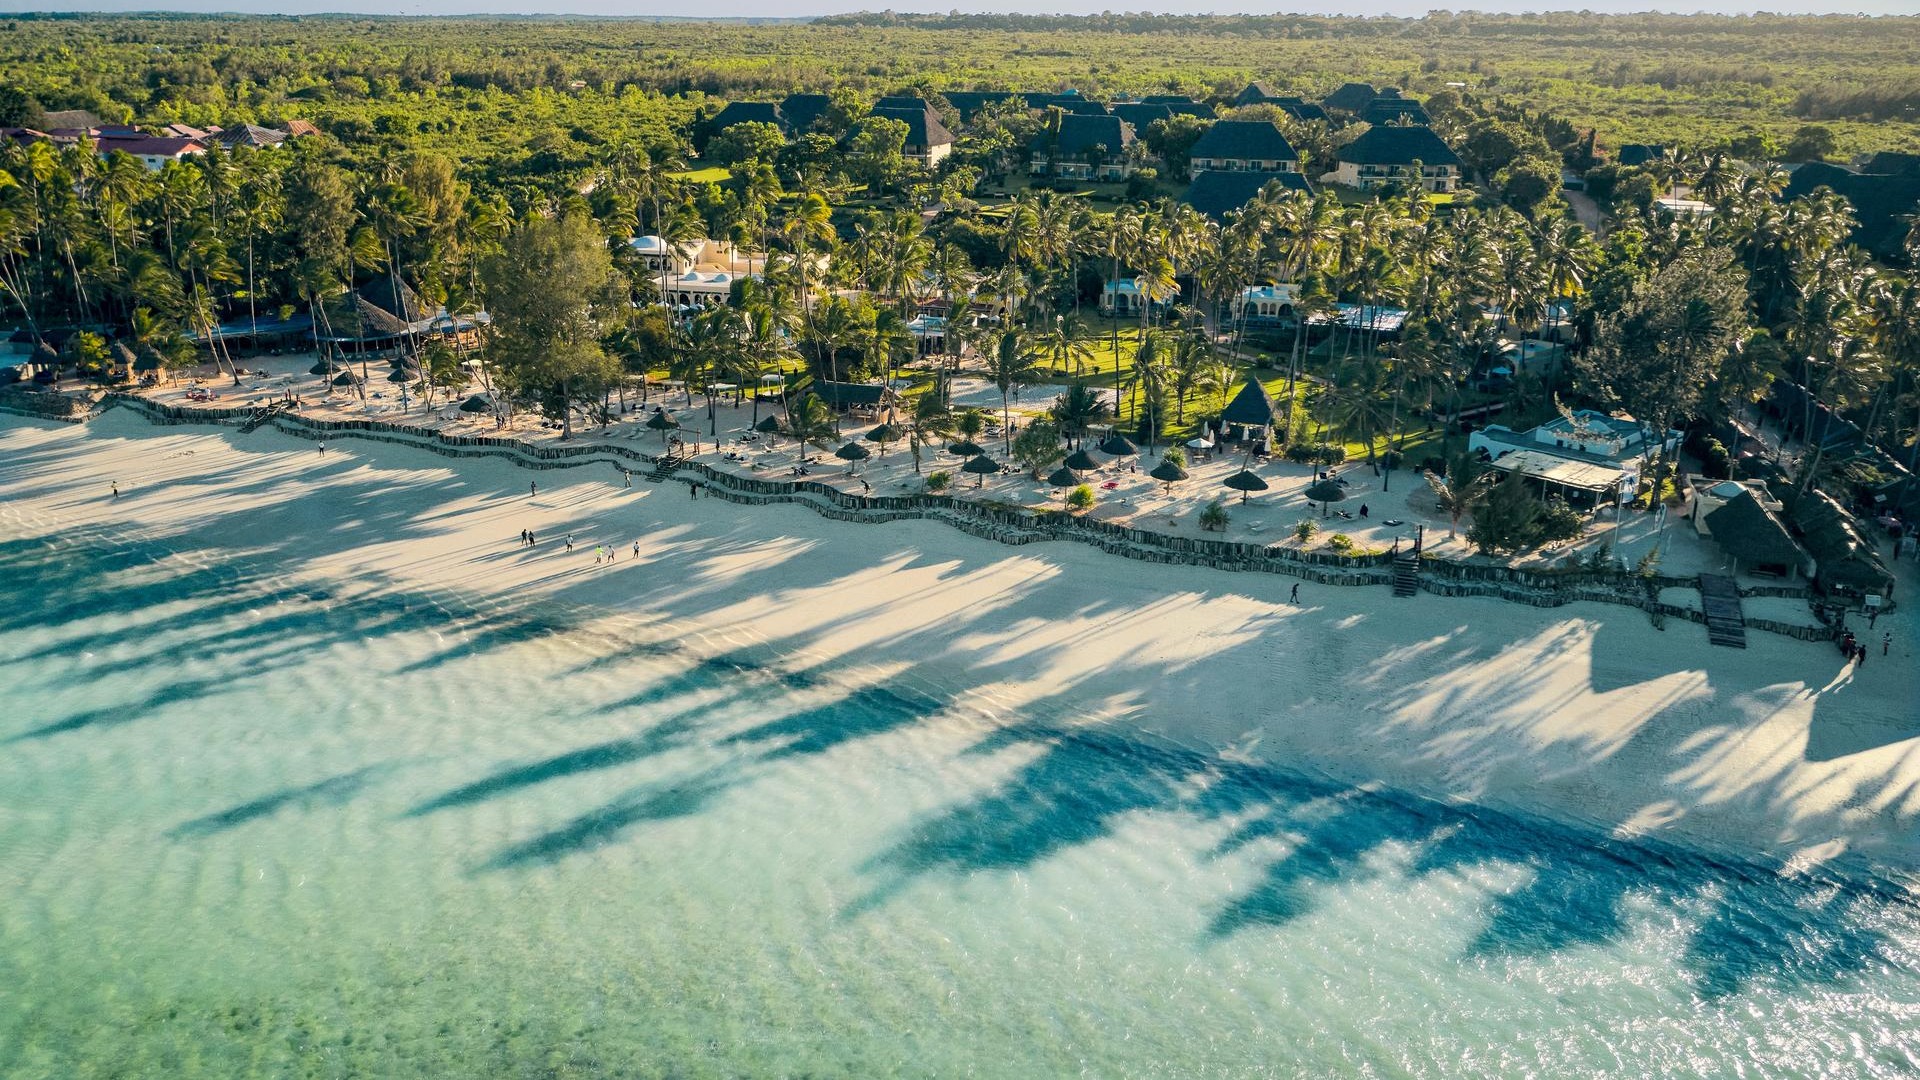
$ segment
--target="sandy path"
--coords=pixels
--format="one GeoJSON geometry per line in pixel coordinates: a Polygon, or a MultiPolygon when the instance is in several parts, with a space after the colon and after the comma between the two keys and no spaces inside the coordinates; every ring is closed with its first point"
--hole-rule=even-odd
{"type": "Polygon", "coordinates": [[[1287,602],[1293,579],[1134,563],[1065,542],[1007,549],[925,521],[866,526],[829,522],[797,507],[752,507],[690,497],[684,484],[623,486],[607,467],[530,473],[495,461],[452,461],[401,447],[335,439],[326,452],[273,431],[150,426],[123,410],[83,427],[0,417],[0,535],[51,538],[133,530],[184,552],[252,559],[290,580],[343,591],[453,589],[483,600],[553,599],[597,606],[612,618],[667,622],[714,651],[752,642],[854,680],[907,677],[971,694],[1005,720],[1070,713],[1342,777],[1587,820],[1608,829],[1670,831],[1807,862],[1849,851],[1908,866],[1920,852],[1920,688],[1907,615],[1881,621],[1900,645],[1853,673],[1831,649],[1755,632],[1746,651],[1711,648],[1692,623],[1656,630],[1635,610],[1587,604],[1544,610],[1485,600],[1391,597],[1384,587],[1301,586],[1301,604],[1287,602]],[[619,552],[611,567],[594,563],[602,543],[619,552]],[[515,538],[526,527],[541,541],[529,552],[515,538]]]}

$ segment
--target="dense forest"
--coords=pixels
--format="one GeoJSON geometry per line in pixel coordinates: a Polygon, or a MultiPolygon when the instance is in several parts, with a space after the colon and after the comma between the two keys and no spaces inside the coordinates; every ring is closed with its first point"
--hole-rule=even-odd
{"type": "MultiPolygon", "coordinates": [[[[1783,200],[1788,174],[1775,163],[1919,146],[1920,19],[1432,16],[1426,19],[884,16],[774,26],[573,20],[122,17],[14,18],[0,24],[0,123],[29,126],[62,109],[143,127],[312,121],[322,133],[266,149],[209,150],[151,171],[130,156],[24,137],[0,150],[0,299],[29,332],[64,327],[62,360],[91,373],[113,370],[113,352],[188,358],[226,320],[300,311],[348,321],[369,289],[459,316],[492,313],[480,345],[490,387],[568,424],[635,375],[666,371],[690,385],[804,363],[826,381],[891,375],[916,349],[907,320],[937,299],[989,378],[1004,389],[1043,377],[1064,383],[1058,426],[1028,447],[1037,461],[1101,415],[1090,381],[1119,383],[1126,421],[1148,439],[1172,431],[1251,363],[1284,373],[1285,440],[1314,453],[1406,454],[1416,428],[1493,393],[1522,417],[1579,402],[1693,430],[1695,453],[1728,469],[1729,423],[1780,383],[1804,387],[1856,426],[1855,452],[1810,455],[1782,485],[1855,499],[1901,488],[1920,430],[1920,227],[1895,214],[1873,254],[1857,245],[1855,209],[1829,191],[1783,200]],[[1350,78],[1397,85],[1421,99],[1466,168],[1466,186],[1440,198],[1401,182],[1371,190],[1267,191],[1218,220],[1174,199],[1198,122],[1155,121],[1134,147],[1126,184],[1045,183],[1024,175],[1027,147],[1060,125],[1060,112],[993,105],[963,119],[939,94],[967,87],[1191,94],[1238,118],[1276,121],[1317,173],[1365,124],[1305,122],[1229,99],[1252,78],[1315,99],[1350,78]],[[628,240],[646,232],[680,242],[708,236],[771,253],[763,270],[711,309],[674,316],[628,240]],[[1229,300],[1249,285],[1285,282],[1317,318],[1351,305],[1403,309],[1405,326],[1389,338],[1364,328],[1258,336],[1232,317],[1229,300]],[[922,93],[959,132],[952,153],[931,170],[901,156],[907,124],[863,115],[878,95],[922,93]],[[725,99],[776,99],[792,90],[833,93],[809,131],[709,123],[725,99]],[[1571,364],[1491,389],[1486,376],[1509,336],[1571,340],[1571,364]],[[1132,325],[1091,315],[1107,280],[1128,280],[1153,302],[1132,325]],[[1600,220],[1583,224],[1560,188],[1563,168],[1585,176],[1600,220]],[[1637,165],[1604,162],[1606,148],[1661,141],[1674,149],[1637,165]],[[1675,216],[1657,198],[1684,189],[1712,206],[1710,217],[1675,216]]],[[[437,339],[409,358],[425,391],[463,385],[462,359],[437,339]]],[[[1483,514],[1490,551],[1538,540],[1542,513],[1483,514]]],[[[918,396],[910,434],[931,439],[956,422],[934,392],[918,396]]],[[[1428,459],[1445,497],[1475,498],[1467,464],[1428,459]]],[[[797,434],[819,429],[818,400],[800,399],[786,421],[797,434]]],[[[1641,501],[1656,504],[1674,464],[1662,462],[1641,501]]]]}

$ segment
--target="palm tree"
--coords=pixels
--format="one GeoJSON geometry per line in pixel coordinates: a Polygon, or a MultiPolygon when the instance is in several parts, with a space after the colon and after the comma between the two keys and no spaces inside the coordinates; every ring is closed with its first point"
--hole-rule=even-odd
{"type": "Polygon", "coordinates": [[[787,420],[788,434],[799,443],[800,464],[807,463],[807,450],[809,446],[825,448],[837,431],[836,415],[816,394],[804,394],[789,408],[787,420]]]}
{"type": "Polygon", "coordinates": [[[1083,376],[1085,364],[1094,361],[1094,355],[1081,333],[1079,324],[1063,315],[1056,315],[1051,328],[1041,330],[1037,336],[1037,347],[1057,374],[1065,374],[1070,370],[1075,379],[1083,376]]]}
{"type": "Polygon", "coordinates": [[[1174,340],[1169,363],[1169,381],[1174,392],[1176,404],[1176,422],[1184,423],[1184,405],[1189,395],[1196,390],[1215,392],[1227,385],[1227,374],[1210,337],[1204,329],[1196,328],[1179,334],[1174,340]]]}
{"type": "Polygon", "coordinates": [[[1493,471],[1475,472],[1469,464],[1470,459],[1462,457],[1449,466],[1448,476],[1442,477],[1429,470],[1422,474],[1435,495],[1440,511],[1448,515],[1450,523],[1449,540],[1457,538],[1458,523],[1494,484],[1493,471]]]}
{"type": "Polygon", "coordinates": [[[1141,407],[1145,414],[1142,426],[1148,451],[1151,451],[1164,423],[1161,405],[1168,380],[1168,361],[1160,332],[1149,330],[1143,333],[1133,364],[1134,378],[1141,407]]]}
{"type": "Polygon", "coordinates": [[[1369,466],[1376,476],[1379,472],[1376,450],[1379,435],[1391,429],[1392,393],[1385,365],[1377,361],[1361,360],[1348,366],[1326,395],[1325,408],[1330,426],[1344,436],[1366,442],[1369,466]]]}
{"type": "Polygon", "coordinates": [[[1091,426],[1104,418],[1107,412],[1106,402],[1090,387],[1082,383],[1073,383],[1056,399],[1049,412],[1065,436],[1074,442],[1076,448],[1086,436],[1091,426]]]}
{"type": "Polygon", "coordinates": [[[803,324],[810,325],[812,320],[811,302],[808,279],[812,269],[812,254],[831,245],[835,237],[831,219],[831,208],[818,193],[806,193],[789,208],[779,227],[779,233],[795,254],[799,273],[800,297],[803,324]]]}
{"type": "Polygon", "coordinates": [[[1010,396],[1015,388],[1029,382],[1036,374],[1031,346],[1024,332],[1014,325],[1010,324],[1000,330],[992,347],[985,355],[988,378],[1001,393],[1003,408],[1003,433],[1007,451],[1011,451],[1010,396]]]}
{"type": "Polygon", "coordinates": [[[916,475],[921,472],[923,445],[936,444],[955,431],[955,418],[936,393],[926,393],[917,398],[908,429],[908,436],[916,475]]]}

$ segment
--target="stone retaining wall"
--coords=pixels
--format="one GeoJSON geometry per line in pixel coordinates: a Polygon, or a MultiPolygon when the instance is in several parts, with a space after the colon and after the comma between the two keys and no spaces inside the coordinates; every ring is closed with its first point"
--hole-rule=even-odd
{"type": "MultiPolygon", "coordinates": [[[[708,495],[741,505],[799,504],[831,520],[868,523],[908,520],[937,520],[969,535],[1015,546],[1044,541],[1075,541],[1135,561],[1287,575],[1328,585],[1383,585],[1392,582],[1392,557],[1386,553],[1346,555],[1196,537],[1179,537],[1059,513],[981,505],[954,495],[928,493],[896,496],[855,495],[816,481],[742,476],[690,461],[674,471],[699,475],[708,495]]],[[[1546,571],[1465,563],[1427,556],[1422,561],[1419,587],[1433,595],[1490,597],[1537,607],[1556,607],[1582,600],[1633,607],[1654,616],[1704,624],[1703,612],[1657,601],[1660,588],[1696,588],[1695,578],[1643,577],[1626,571],[1580,570],[1546,571]]],[[[544,446],[498,436],[454,436],[374,419],[316,420],[294,413],[277,413],[263,422],[294,437],[316,439],[336,435],[411,447],[453,458],[494,457],[534,471],[602,464],[620,468],[652,469],[659,457],[632,447],[599,443],[544,446]]],[[[102,407],[126,407],[159,425],[243,422],[256,416],[252,408],[188,408],[161,404],[136,395],[111,394],[102,407]]],[[[1831,639],[1831,630],[1748,618],[1747,626],[1808,641],[1831,639]]],[[[1804,597],[1804,586],[1754,586],[1745,595],[1804,597]]]]}

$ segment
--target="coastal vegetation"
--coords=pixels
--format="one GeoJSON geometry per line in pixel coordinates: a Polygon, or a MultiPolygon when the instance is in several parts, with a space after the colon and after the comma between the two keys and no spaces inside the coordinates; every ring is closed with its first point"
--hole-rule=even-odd
{"type": "MultiPolygon", "coordinates": [[[[263,148],[219,146],[150,168],[132,155],[22,134],[0,150],[0,300],[31,341],[66,330],[53,365],[103,379],[206,359],[238,378],[224,325],[309,314],[320,324],[375,286],[475,332],[416,355],[422,397],[461,383],[466,360],[508,405],[542,411],[567,431],[639,379],[749,386],[791,375],[783,424],[805,446],[830,446],[838,421],[811,385],[884,380],[907,387],[913,460],[949,434],[978,438],[982,418],[955,416],[947,386],[961,364],[995,388],[998,452],[1039,478],[1095,427],[1120,429],[1149,448],[1192,435],[1251,376],[1276,402],[1278,438],[1293,461],[1419,466],[1461,513],[1488,508],[1475,543],[1498,551],[1562,533],[1558,509],[1453,473],[1463,412],[1498,404],[1507,422],[1550,418],[1562,400],[1702,432],[1750,408],[1776,379],[1799,385],[1913,463],[1920,370],[1920,226],[1865,251],[1854,207],[1828,190],[1786,201],[1782,160],[1920,145],[1911,114],[1913,20],[1433,16],[1423,20],[846,16],[803,25],[146,17],[14,18],[0,25],[0,120],[28,129],[63,110],[92,110],[103,125],[310,123],[317,133],[263,148]],[[963,117],[941,93],[967,86],[1074,86],[1085,93],[1177,91],[1231,118],[1275,121],[1317,176],[1368,124],[1306,120],[1233,97],[1250,77],[1275,76],[1278,88],[1320,92],[1346,78],[1389,79],[1422,96],[1435,133],[1460,152],[1464,184],[1438,194],[1398,181],[1371,188],[1267,189],[1217,218],[1179,200],[1197,125],[1156,120],[1133,146],[1125,181],[1027,177],[1027,149],[1058,137],[1062,110],[998,102],[963,117]],[[676,245],[712,237],[765,255],[720,303],[675,311],[664,275],[629,242],[646,234],[676,245]],[[887,92],[925,95],[958,134],[950,154],[931,168],[902,153],[909,125],[868,111],[887,92]],[[723,100],[824,91],[822,115],[804,132],[712,122],[723,100]],[[1231,304],[1249,285],[1293,287],[1304,316],[1285,329],[1249,325],[1231,304]],[[1490,377],[1513,336],[1565,343],[1569,365],[1490,377]],[[946,313],[949,340],[930,364],[910,327],[916,310],[936,301],[946,313]],[[1015,434],[1013,398],[1037,382],[1061,395],[1048,417],[1015,434]],[[1105,284],[1128,281],[1150,302],[1125,317],[1098,313],[1105,284]],[[1344,307],[1405,313],[1395,332],[1331,317],[1344,307]],[[1674,143],[1633,163],[1606,153],[1628,139],[1674,143]],[[1687,188],[1711,214],[1677,214],[1659,198],[1687,188]],[[1586,180],[1584,221],[1562,174],[1586,180]]],[[[1852,482],[1813,454],[1794,487],[1852,482]]],[[[1665,454],[1647,480],[1656,502],[1676,464],[1665,454]]]]}

